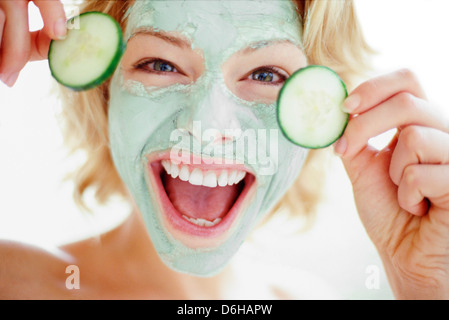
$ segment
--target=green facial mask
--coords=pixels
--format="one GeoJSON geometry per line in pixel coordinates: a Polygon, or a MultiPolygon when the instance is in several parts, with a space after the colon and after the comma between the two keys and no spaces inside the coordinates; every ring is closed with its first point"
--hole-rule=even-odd
{"type": "MultiPolygon", "coordinates": [[[[162,260],[170,267],[178,271],[206,277],[215,274],[224,267],[259,220],[273,207],[295,180],[307,155],[307,151],[288,142],[278,131],[275,104],[265,104],[243,100],[237,97],[226,87],[221,70],[223,63],[235,53],[245,48],[263,46],[273,40],[286,40],[301,46],[301,30],[293,3],[288,1],[136,1],[128,13],[128,25],[125,36],[128,41],[138,29],[147,28],[154,31],[175,32],[181,33],[191,41],[193,49],[201,50],[205,63],[205,71],[198,80],[189,85],[177,84],[165,88],[147,87],[136,81],[124,81],[121,69],[117,70],[112,80],[110,93],[109,118],[110,141],[114,163],[143,215],[151,239],[162,260]],[[247,153],[234,152],[231,157],[234,162],[244,163],[250,167],[256,179],[255,196],[240,214],[238,221],[224,239],[209,247],[188,245],[173,234],[166,227],[157,197],[146,173],[148,166],[147,156],[179,147],[199,156],[204,150],[198,149],[188,140],[173,140],[174,133],[190,131],[198,125],[204,130],[213,129],[223,133],[227,130],[239,130],[243,132],[255,132],[259,143],[262,137],[256,133],[266,132],[272,145],[266,148],[271,153],[261,161],[249,161],[253,159],[262,160],[247,153]]],[[[229,158],[229,153],[216,151],[214,157],[229,158]]]]}

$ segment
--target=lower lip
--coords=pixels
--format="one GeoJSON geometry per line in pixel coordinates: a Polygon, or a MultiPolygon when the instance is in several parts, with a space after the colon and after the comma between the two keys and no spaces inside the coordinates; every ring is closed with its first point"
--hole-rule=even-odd
{"type": "Polygon", "coordinates": [[[254,194],[255,178],[252,174],[247,174],[247,175],[244,181],[245,185],[233,206],[218,224],[210,227],[202,227],[194,224],[186,220],[174,207],[167,195],[161,179],[161,175],[163,168],[159,160],[148,164],[148,174],[162,212],[170,226],[179,233],[206,239],[215,238],[223,235],[226,231],[230,230],[237,220],[237,218],[250,200],[250,193],[254,194]]]}

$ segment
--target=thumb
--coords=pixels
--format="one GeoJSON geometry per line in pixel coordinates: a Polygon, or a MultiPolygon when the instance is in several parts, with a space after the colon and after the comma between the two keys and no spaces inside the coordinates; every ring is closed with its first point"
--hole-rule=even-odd
{"type": "Polygon", "coordinates": [[[67,32],[66,23],[66,17],[63,5],[60,0],[33,0],[34,4],[39,8],[44,24],[43,29],[31,33],[30,54],[30,61],[47,59],[48,51],[51,39],[61,39],[65,37],[67,32]]]}
{"type": "Polygon", "coordinates": [[[35,5],[39,8],[44,24],[43,30],[50,38],[55,39],[60,39],[66,36],[67,31],[66,24],[66,16],[64,11],[64,7],[60,0],[34,0],[35,5]]]}

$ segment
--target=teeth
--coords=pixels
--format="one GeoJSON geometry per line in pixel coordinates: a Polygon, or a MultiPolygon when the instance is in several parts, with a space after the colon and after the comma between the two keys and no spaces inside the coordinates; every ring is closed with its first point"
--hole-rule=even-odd
{"type": "Polygon", "coordinates": [[[228,181],[228,185],[233,185],[236,181],[237,176],[237,172],[235,169],[234,172],[233,170],[229,176],[228,181]]]}
{"type": "Polygon", "coordinates": [[[182,215],[182,217],[196,225],[203,227],[211,227],[217,224],[221,221],[221,218],[217,218],[213,221],[206,220],[201,218],[197,218],[197,219],[189,217],[185,215],[182,215]]]}
{"type": "Polygon", "coordinates": [[[188,169],[187,166],[183,166],[180,171],[179,174],[179,179],[181,179],[183,181],[189,181],[190,174],[188,169]]]}
{"type": "Polygon", "coordinates": [[[166,171],[168,175],[169,174],[171,173],[171,162],[167,160],[164,160],[160,163],[162,163],[162,165],[166,171]]]}
{"type": "Polygon", "coordinates": [[[220,172],[212,171],[203,171],[198,168],[194,168],[191,173],[188,166],[182,164],[178,165],[174,163],[169,160],[162,160],[161,163],[166,172],[173,178],[178,178],[183,181],[187,181],[193,185],[202,185],[208,187],[214,188],[218,186],[222,187],[230,185],[237,184],[244,179],[246,175],[246,171],[235,170],[231,171],[225,170],[221,170],[220,172]]]}
{"type": "Polygon", "coordinates": [[[210,171],[204,176],[203,181],[203,185],[208,187],[212,187],[213,188],[217,186],[217,177],[215,173],[216,172],[210,171]]]}
{"type": "Polygon", "coordinates": [[[189,182],[190,183],[194,185],[202,185],[203,181],[203,174],[201,170],[197,168],[195,168],[190,175],[189,182]]]}
{"type": "Polygon", "coordinates": [[[228,182],[228,173],[225,169],[220,175],[218,179],[218,185],[222,187],[227,186],[228,182]]]}
{"type": "Polygon", "coordinates": [[[170,175],[171,173],[172,178],[174,178],[178,177],[179,171],[179,167],[175,164],[172,163],[171,166],[171,170],[170,175]]]}
{"type": "Polygon", "coordinates": [[[246,172],[244,171],[239,171],[237,175],[235,183],[237,184],[238,183],[246,176],[246,172]]]}

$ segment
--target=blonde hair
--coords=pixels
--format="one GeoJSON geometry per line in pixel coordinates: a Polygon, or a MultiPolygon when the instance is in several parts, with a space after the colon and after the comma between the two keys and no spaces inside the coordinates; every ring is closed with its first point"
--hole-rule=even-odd
{"type": "MultiPolygon", "coordinates": [[[[74,92],[61,87],[61,95],[64,106],[62,113],[64,124],[64,135],[66,142],[72,151],[83,150],[86,155],[86,160],[72,176],[75,184],[74,195],[75,202],[82,207],[87,209],[83,196],[88,188],[94,188],[96,200],[101,204],[115,194],[128,197],[127,190],[117,172],[113,163],[109,147],[107,114],[109,97],[109,81],[97,88],[83,92],[74,92]]],[[[310,64],[318,64],[325,65],[335,70],[342,78],[350,90],[356,77],[367,69],[366,56],[371,52],[362,35],[361,29],[355,15],[355,10],[351,0],[328,1],[320,0],[293,0],[297,7],[297,12],[303,24],[303,37],[305,52],[310,64]]],[[[327,149],[311,151],[299,176],[285,195],[272,211],[283,209],[295,214],[311,214],[320,200],[321,188],[325,171],[320,163],[326,158],[327,149]]],[[[82,11],[102,11],[114,17],[125,30],[126,24],[125,15],[133,1],[99,1],[91,0],[84,2],[82,11]]]]}

